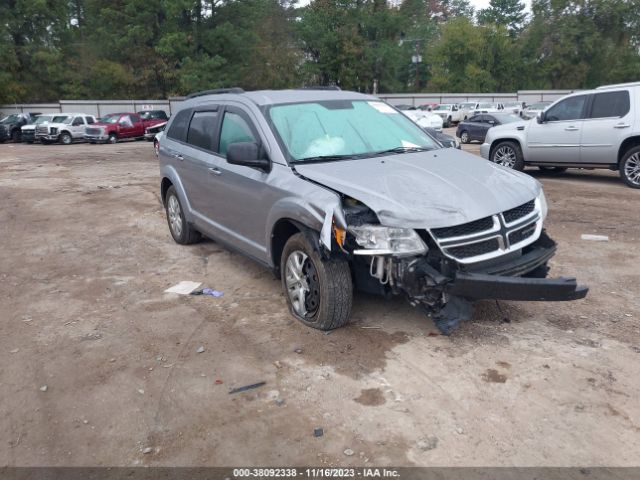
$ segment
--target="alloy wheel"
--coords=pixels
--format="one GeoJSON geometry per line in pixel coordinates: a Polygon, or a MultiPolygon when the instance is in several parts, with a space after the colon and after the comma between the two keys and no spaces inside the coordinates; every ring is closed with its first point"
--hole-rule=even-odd
{"type": "Polygon", "coordinates": [[[181,237],[182,233],[182,221],[181,210],[180,205],[177,198],[173,195],[170,195],[168,202],[168,209],[169,223],[172,231],[176,237],[181,237]]]}
{"type": "Polygon", "coordinates": [[[303,318],[311,316],[315,313],[319,305],[319,290],[318,275],[313,263],[307,254],[300,250],[295,250],[289,256],[286,262],[285,271],[285,281],[287,292],[293,308],[296,314],[303,318]]]}
{"type": "Polygon", "coordinates": [[[462,143],[469,143],[469,135],[466,131],[462,133],[461,138],[462,143]]]}
{"type": "Polygon", "coordinates": [[[493,157],[493,161],[498,164],[510,168],[514,168],[516,161],[516,153],[513,148],[505,145],[503,145],[497,149],[493,157]]]}
{"type": "Polygon", "coordinates": [[[625,161],[624,166],[624,173],[625,177],[629,180],[629,182],[636,186],[640,186],[640,152],[639,152],[632,155],[625,161]]]}

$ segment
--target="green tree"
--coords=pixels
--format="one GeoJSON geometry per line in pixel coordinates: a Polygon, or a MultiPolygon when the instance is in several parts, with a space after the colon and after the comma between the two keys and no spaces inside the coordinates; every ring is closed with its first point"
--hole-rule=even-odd
{"type": "Polygon", "coordinates": [[[491,0],[488,7],[478,12],[478,21],[481,25],[492,24],[506,27],[512,34],[520,32],[524,25],[526,19],[525,6],[521,0],[491,0]]]}

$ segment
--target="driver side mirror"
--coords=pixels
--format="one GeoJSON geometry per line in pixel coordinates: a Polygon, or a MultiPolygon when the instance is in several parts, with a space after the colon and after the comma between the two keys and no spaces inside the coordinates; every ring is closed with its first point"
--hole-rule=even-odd
{"type": "Polygon", "coordinates": [[[537,123],[540,124],[545,123],[545,121],[546,121],[544,112],[540,112],[536,117],[537,123]]]}
{"type": "Polygon", "coordinates": [[[263,170],[268,172],[271,168],[270,160],[266,156],[260,145],[256,142],[240,142],[230,144],[227,149],[227,162],[231,164],[246,166],[263,170]]]}

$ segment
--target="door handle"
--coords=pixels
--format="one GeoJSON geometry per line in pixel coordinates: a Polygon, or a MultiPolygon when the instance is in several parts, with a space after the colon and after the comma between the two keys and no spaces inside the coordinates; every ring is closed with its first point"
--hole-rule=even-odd
{"type": "Polygon", "coordinates": [[[572,126],[568,127],[567,128],[566,126],[565,131],[576,131],[580,130],[576,127],[572,126]]]}
{"type": "Polygon", "coordinates": [[[182,155],[175,153],[173,155],[174,159],[175,158],[182,161],[184,160],[184,157],[182,155]]]}
{"type": "Polygon", "coordinates": [[[614,125],[614,128],[620,129],[625,128],[629,128],[630,126],[630,124],[619,123],[619,124],[614,125]]]}
{"type": "Polygon", "coordinates": [[[223,173],[217,168],[213,167],[208,169],[209,173],[216,175],[220,175],[223,173]]]}

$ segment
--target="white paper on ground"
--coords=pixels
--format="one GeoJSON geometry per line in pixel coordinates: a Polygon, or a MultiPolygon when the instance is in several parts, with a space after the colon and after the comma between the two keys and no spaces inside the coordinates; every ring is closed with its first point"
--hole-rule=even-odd
{"type": "Polygon", "coordinates": [[[185,295],[189,295],[203,284],[200,282],[186,281],[182,281],[177,284],[165,290],[165,293],[173,293],[185,295]]]}
{"type": "Polygon", "coordinates": [[[583,234],[581,236],[582,241],[583,240],[596,241],[609,241],[609,237],[604,235],[583,234]]]}

